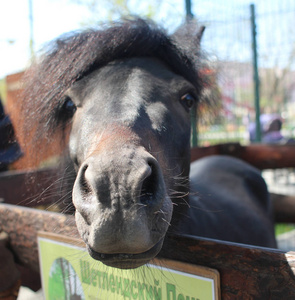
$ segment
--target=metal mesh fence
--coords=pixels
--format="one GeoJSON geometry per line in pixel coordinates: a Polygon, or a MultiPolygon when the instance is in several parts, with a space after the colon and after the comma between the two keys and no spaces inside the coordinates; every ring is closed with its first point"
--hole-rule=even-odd
{"type": "MultiPolygon", "coordinates": [[[[219,142],[232,141],[249,142],[249,128],[255,117],[253,67],[250,4],[241,4],[241,1],[224,1],[217,4],[216,1],[194,1],[193,6],[193,12],[198,18],[199,22],[206,25],[206,34],[204,35],[203,46],[211,60],[213,65],[217,65],[217,73],[216,78],[221,96],[222,109],[217,117],[208,124],[201,124],[199,130],[199,137],[200,145],[213,144],[219,142]]],[[[289,138],[293,136],[293,129],[295,125],[295,75],[294,71],[295,63],[295,36],[294,32],[295,8],[295,2],[290,0],[274,1],[257,0],[255,6],[256,12],[258,65],[260,84],[260,106],[262,115],[278,115],[283,122],[283,134],[289,138]]]]}
{"type": "MultiPolygon", "coordinates": [[[[236,141],[246,144],[250,142],[250,132],[255,120],[252,37],[250,4],[241,4],[241,1],[214,1],[195,1],[193,7],[194,14],[198,17],[199,22],[205,25],[206,29],[202,46],[207,52],[213,66],[217,66],[216,79],[218,86],[222,108],[217,116],[209,122],[199,122],[199,145],[203,146],[223,142],[236,141]]],[[[277,116],[284,123],[281,132],[285,142],[294,137],[295,119],[295,29],[294,25],[295,15],[295,2],[291,0],[273,1],[261,0],[255,2],[256,18],[257,42],[260,100],[262,131],[265,130],[262,120],[268,116],[277,116]]],[[[265,170],[263,175],[271,192],[279,194],[294,195],[295,191],[295,174],[293,169],[283,169],[281,170],[265,170]]],[[[285,230],[293,230],[278,236],[278,246],[286,251],[295,249],[295,234],[294,225],[276,225],[276,231],[281,233],[285,230]]]]}

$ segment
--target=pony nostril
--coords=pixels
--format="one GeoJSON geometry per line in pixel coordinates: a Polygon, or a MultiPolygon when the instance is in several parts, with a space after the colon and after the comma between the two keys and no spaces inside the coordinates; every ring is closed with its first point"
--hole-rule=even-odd
{"type": "Polygon", "coordinates": [[[85,165],[82,170],[80,178],[80,186],[81,192],[85,195],[89,194],[92,191],[89,183],[87,179],[86,178],[86,173],[88,166],[89,165],[85,165]]]}
{"type": "Polygon", "coordinates": [[[156,168],[153,164],[149,162],[148,164],[150,168],[149,172],[148,173],[142,183],[141,190],[140,199],[140,203],[144,204],[149,206],[154,204],[158,200],[159,180],[156,168]]]}

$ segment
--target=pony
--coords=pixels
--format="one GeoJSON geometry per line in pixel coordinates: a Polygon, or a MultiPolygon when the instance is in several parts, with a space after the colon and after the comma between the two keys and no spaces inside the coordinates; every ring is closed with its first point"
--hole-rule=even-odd
{"type": "Polygon", "coordinates": [[[180,233],[269,247],[276,247],[267,188],[259,172],[248,164],[230,157],[209,157],[190,164],[190,113],[198,108],[202,101],[206,79],[203,72],[204,58],[200,48],[200,39],[204,30],[190,23],[184,25],[173,34],[169,34],[151,21],[135,18],[114,23],[105,27],[67,34],[52,42],[27,72],[23,102],[27,132],[34,132],[37,152],[49,145],[58,135],[59,141],[65,146],[70,165],[66,168],[74,173],[74,179],[69,186],[78,230],[91,256],[109,266],[125,269],[139,267],[154,258],[160,251],[167,233],[180,233]],[[41,137],[46,137],[47,145],[36,143],[41,137]]]}

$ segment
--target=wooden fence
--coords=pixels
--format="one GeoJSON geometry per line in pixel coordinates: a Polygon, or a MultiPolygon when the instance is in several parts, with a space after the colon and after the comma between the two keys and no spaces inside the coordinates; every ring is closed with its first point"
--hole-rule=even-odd
{"type": "MultiPolygon", "coordinates": [[[[159,257],[181,261],[217,269],[220,273],[221,279],[221,294],[223,299],[295,299],[295,252],[285,252],[274,249],[263,248],[190,236],[179,236],[173,235],[166,237],[163,248],[159,257]]],[[[5,203],[0,204],[0,230],[7,232],[10,238],[10,247],[15,256],[16,262],[24,268],[23,282],[27,282],[29,269],[31,279],[34,273],[38,278],[39,267],[37,243],[37,231],[52,232],[77,238],[79,237],[73,216],[25,207],[19,205],[34,206],[34,196],[57,178],[56,169],[32,171],[28,174],[20,172],[4,172],[0,177],[0,198],[4,198],[5,203]],[[28,190],[27,181],[28,177],[31,182],[28,190]],[[8,203],[19,204],[14,205],[8,203]]],[[[192,160],[205,156],[217,154],[227,154],[239,157],[260,168],[295,167],[295,152],[293,146],[272,147],[258,146],[243,147],[236,144],[228,144],[192,150],[192,160]]],[[[44,205],[52,203],[56,199],[50,198],[50,193],[42,192],[43,198],[39,196],[39,202],[44,205]]],[[[35,289],[39,287],[40,283],[36,283],[37,278],[32,285],[35,289]]],[[[294,210],[293,200],[291,196],[291,210],[294,210]]]]}

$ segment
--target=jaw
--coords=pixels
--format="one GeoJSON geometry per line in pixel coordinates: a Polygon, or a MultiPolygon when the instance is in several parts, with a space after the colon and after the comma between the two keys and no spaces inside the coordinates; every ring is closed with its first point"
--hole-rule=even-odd
{"type": "Polygon", "coordinates": [[[161,249],[163,244],[164,238],[162,238],[159,242],[155,244],[152,248],[142,253],[131,254],[129,253],[106,254],[96,252],[89,246],[87,246],[87,250],[92,258],[100,261],[106,265],[111,267],[123,269],[133,269],[142,266],[147,263],[151,260],[159,253],[161,249]]]}
{"type": "MultiPolygon", "coordinates": [[[[167,196],[166,202],[169,202],[161,208],[161,213],[153,215],[152,221],[142,214],[135,216],[126,217],[123,224],[110,217],[104,219],[105,223],[99,220],[104,217],[97,217],[93,223],[89,223],[89,220],[86,221],[80,213],[76,210],[76,222],[79,232],[87,247],[88,252],[92,258],[100,261],[106,265],[117,268],[124,269],[131,269],[139,267],[147,263],[155,257],[161,250],[166,233],[168,229],[172,213],[172,205],[171,201],[167,196]]],[[[114,212],[116,216],[119,212],[114,212]]]]}

